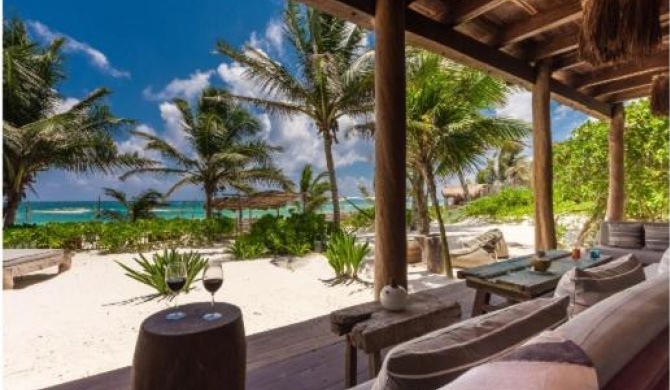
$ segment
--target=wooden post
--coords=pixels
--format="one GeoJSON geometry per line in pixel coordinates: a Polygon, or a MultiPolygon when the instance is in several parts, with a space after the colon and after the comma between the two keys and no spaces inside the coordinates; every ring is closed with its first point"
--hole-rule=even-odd
{"type": "Polygon", "coordinates": [[[624,107],[622,103],[613,104],[612,117],[610,122],[609,145],[609,187],[606,217],[608,221],[620,221],[624,219],[625,193],[624,160],[624,144],[625,114],[624,107]]]}
{"type": "Polygon", "coordinates": [[[405,4],[396,0],[377,0],[374,24],[375,38],[375,84],[376,114],[375,153],[375,253],[374,265],[375,273],[375,299],[379,300],[379,294],[382,287],[394,280],[397,284],[407,286],[405,211],[406,205],[406,137],[405,64],[405,4]]]}
{"type": "Polygon", "coordinates": [[[553,175],[550,109],[550,91],[551,69],[550,64],[546,62],[540,62],[536,67],[536,79],[532,92],[533,132],[533,184],[535,203],[535,236],[536,250],[544,250],[555,249],[557,245],[554,222],[553,203],[553,175]]]}

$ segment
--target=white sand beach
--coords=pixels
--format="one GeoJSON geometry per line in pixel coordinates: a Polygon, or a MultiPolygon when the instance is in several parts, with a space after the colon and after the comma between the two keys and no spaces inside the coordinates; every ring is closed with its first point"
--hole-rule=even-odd
{"type": "MultiPolygon", "coordinates": [[[[56,276],[55,268],[25,277],[17,282],[17,289],[4,291],[4,384],[6,389],[17,390],[39,389],[126,366],[131,365],[138,329],[143,319],[154,312],[166,308],[166,302],[120,304],[126,300],[151,293],[150,289],[127,277],[114,260],[132,265],[135,254],[101,255],[95,252],[76,253],[71,271],[56,276]]],[[[247,335],[327,314],[333,310],[372,300],[372,289],[361,284],[329,286],[321,281],[334,276],[323,255],[313,254],[304,258],[301,266],[291,270],[274,265],[267,259],[248,261],[224,262],[225,283],[216,298],[242,307],[247,335]]],[[[449,226],[449,234],[452,240],[497,228],[502,229],[512,256],[532,252],[533,226],[529,223],[496,225],[472,223],[449,226]]],[[[410,290],[414,291],[442,285],[451,282],[442,276],[428,274],[423,265],[409,266],[410,290]]],[[[207,301],[210,295],[199,285],[196,290],[180,298],[181,303],[207,301]]],[[[223,249],[197,249],[211,259],[224,258],[223,249]]]]}

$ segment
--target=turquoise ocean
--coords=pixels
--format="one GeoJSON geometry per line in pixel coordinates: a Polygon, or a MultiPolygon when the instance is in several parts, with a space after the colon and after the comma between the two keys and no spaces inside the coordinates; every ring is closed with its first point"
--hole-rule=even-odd
{"type": "MultiPolygon", "coordinates": [[[[125,211],[120,203],[113,201],[32,201],[22,202],[17,217],[17,224],[42,224],[50,222],[73,222],[94,221],[98,210],[125,211]]],[[[199,219],[204,218],[203,201],[171,201],[166,205],[154,210],[158,217],[167,219],[174,218],[199,219]]],[[[348,198],[348,201],[344,200],[340,201],[341,212],[355,212],[355,207],[351,203],[360,208],[373,207],[373,199],[357,198],[348,198]]],[[[244,210],[244,217],[257,218],[267,214],[277,215],[275,214],[287,215],[296,210],[296,206],[290,206],[275,210],[244,210]]],[[[332,212],[332,204],[326,204],[320,212],[327,213],[332,212]]],[[[222,214],[233,218],[237,216],[237,211],[223,211],[222,214]]]]}

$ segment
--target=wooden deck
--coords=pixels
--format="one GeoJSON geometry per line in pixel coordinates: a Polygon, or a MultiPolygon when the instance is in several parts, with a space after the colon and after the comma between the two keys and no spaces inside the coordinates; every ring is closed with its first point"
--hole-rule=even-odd
{"type": "MultiPolygon", "coordinates": [[[[344,360],[345,348],[343,339],[330,332],[330,322],[327,315],[306,321],[248,336],[247,341],[247,390],[327,390],[344,389],[344,360]]],[[[130,367],[122,368],[49,388],[44,390],[130,390],[130,367]]],[[[453,299],[461,304],[463,316],[468,318],[474,298],[474,290],[467,288],[462,281],[441,288],[446,299],[453,299]]],[[[367,358],[359,351],[358,368],[359,384],[367,380],[367,358]]]]}

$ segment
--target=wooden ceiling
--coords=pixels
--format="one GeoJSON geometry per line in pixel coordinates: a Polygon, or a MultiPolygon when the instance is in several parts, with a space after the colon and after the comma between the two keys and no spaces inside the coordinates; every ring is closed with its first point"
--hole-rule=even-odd
{"type": "MultiPolygon", "coordinates": [[[[530,88],[535,78],[535,64],[540,61],[547,61],[553,68],[551,90],[553,99],[599,118],[610,118],[612,111],[612,104],[649,95],[653,76],[668,71],[668,0],[663,1],[661,21],[664,31],[664,40],[656,53],[629,63],[600,66],[594,66],[580,59],[577,50],[582,13],[581,0],[398,0],[398,6],[406,5],[406,43],[430,50],[458,62],[496,75],[510,82],[530,88]]],[[[374,0],[299,0],[307,5],[370,29],[374,23],[374,0]]]]}

